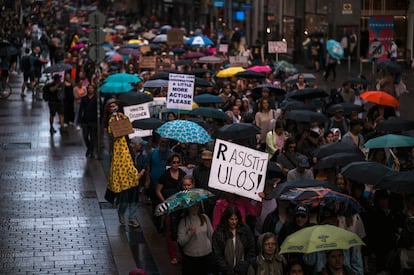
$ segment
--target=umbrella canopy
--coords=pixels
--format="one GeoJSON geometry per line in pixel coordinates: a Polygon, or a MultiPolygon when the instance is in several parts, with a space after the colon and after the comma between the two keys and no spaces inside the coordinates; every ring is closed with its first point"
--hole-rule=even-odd
{"type": "Polygon", "coordinates": [[[293,91],[289,94],[289,98],[292,98],[298,100],[302,100],[318,98],[325,97],[329,96],[329,94],[323,90],[322,89],[314,88],[306,88],[302,89],[293,91]]]}
{"type": "Polygon", "coordinates": [[[342,46],[338,41],[334,40],[330,39],[332,40],[328,40],[326,44],[326,48],[329,54],[335,58],[338,59],[342,59],[344,56],[344,50],[342,46]]]}
{"type": "Polygon", "coordinates": [[[312,154],[319,159],[338,153],[357,153],[363,156],[363,154],[360,149],[356,146],[348,143],[338,142],[333,142],[335,143],[321,145],[316,149],[314,150],[312,154]]]}
{"type": "Polygon", "coordinates": [[[131,83],[136,83],[141,82],[141,80],[138,76],[134,74],[122,73],[116,73],[110,75],[104,79],[104,83],[114,82],[131,83]]]}
{"type": "Polygon", "coordinates": [[[16,55],[19,53],[19,49],[15,48],[17,47],[12,46],[8,46],[6,47],[0,48],[0,56],[2,57],[16,55]]]}
{"type": "Polygon", "coordinates": [[[143,130],[153,130],[159,127],[165,123],[161,120],[156,118],[145,118],[143,119],[135,120],[131,123],[133,128],[135,128],[143,130]]]}
{"type": "Polygon", "coordinates": [[[161,88],[168,87],[168,80],[160,79],[153,79],[155,80],[150,80],[146,81],[143,85],[144,88],[161,88]]]}
{"type": "Polygon", "coordinates": [[[172,213],[176,211],[185,209],[190,207],[210,197],[215,195],[206,190],[198,188],[194,188],[189,190],[181,191],[169,197],[162,203],[156,206],[154,215],[159,216],[166,214],[172,213]]]}
{"type": "Polygon", "coordinates": [[[199,57],[197,61],[198,63],[213,64],[219,64],[223,63],[224,60],[222,58],[214,56],[201,56],[203,57],[199,57]]]}
{"type": "Polygon", "coordinates": [[[396,62],[393,62],[389,60],[378,60],[377,65],[377,70],[382,72],[387,75],[391,75],[396,76],[401,74],[402,73],[402,69],[400,65],[396,62]]]}
{"type": "Polygon", "coordinates": [[[214,45],[214,44],[208,37],[204,36],[195,36],[185,41],[185,43],[186,45],[197,46],[201,47],[214,45]]]}
{"type": "Polygon", "coordinates": [[[198,104],[208,104],[223,103],[223,99],[219,96],[206,93],[204,94],[198,95],[194,97],[194,101],[198,104]]]}
{"type": "Polygon", "coordinates": [[[409,147],[414,146],[414,138],[408,136],[391,134],[387,134],[387,135],[382,136],[368,140],[363,146],[365,148],[385,148],[404,147],[409,147]]]}
{"type": "Polygon", "coordinates": [[[392,192],[399,193],[410,194],[408,195],[414,194],[414,171],[403,171],[401,172],[396,172],[388,174],[381,178],[375,186],[376,188],[388,190],[392,192]]]}
{"type": "Polygon", "coordinates": [[[348,164],[357,161],[363,161],[365,158],[363,154],[359,153],[336,153],[322,158],[318,160],[319,161],[315,164],[314,168],[318,169],[322,169],[340,167],[346,166],[348,164]]]}
{"type": "Polygon", "coordinates": [[[292,64],[286,61],[282,60],[283,61],[276,62],[273,64],[276,72],[294,73],[297,73],[298,71],[298,69],[292,64]]]}
{"type": "Polygon", "coordinates": [[[261,132],[261,129],[255,125],[251,123],[234,123],[232,124],[226,125],[216,130],[215,135],[214,133],[215,138],[217,138],[225,140],[237,140],[249,138],[254,137],[261,132]]]}
{"type": "Polygon", "coordinates": [[[350,79],[349,77],[346,81],[352,84],[359,84],[365,86],[368,84],[368,81],[365,79],[358,77],[351,77],[350,79]]]}
{"type": "Polygon", "coordinates": [[[382,91],[368,91],[361,94],[360,97],[365,100],[379,105],[389,106],[394,107],[398,107],[400,104],[398,100],[398,99],[387,93],[382,91]]]}
{"type": "Polygon", "coordinates": [[[235,77],[250,79],[257,79],[266,78],[266,77],[263,73],[252,71],[247,70],[245,71],[239,72],[235,74],[235,77]]]}
{"type": "Polygon", "coordinates": [[[204,144],[212,140],[207,132],[200,126],[194,122],[183,120],[174,120],[165,123],[161,126],[155,130],[161,137],[172,139],[181,142],[188,142],[193,143],[204,144]]]}
{"type": "Polygon", "coordinates": [[[414,128],[414,121],[410,120],[400,117],[392,117],[376,125],[375,129],[376,131],[393,132],[406,131],[413,130],[414,128]]]}
{"type": "Polygon", "coordinates": [[[388,167],[382,164],[377,162],[365,161],[360,161],[356,162],[353,162],[345,166],[341,170],[341,174],[346,177],[353,181],[363,184],[375,184],[379,182],[384,176],[391,173],[395,173],[395,171],[388,167]]]}
{"type": "Polygon", "coordinates": [[[216,74],[216,77],[221,78],[229,78],[235,76],[237,73],[245,71],[245,69],[241,67],[229,67],[231,68],[224,69],[220,71],[216,74]]]}
{"type": "Polygon", "coordinates": [[[169,51],[173,52],[174,54],[178,54],[176,55],[182,54],[186,52],[186,50],[182,48],[174,48],[169,51]]]}
{"type": "Polygon", "coordinates": [[[358,112],[356,113],[364,112],[365,110],[363,106],[361,105],[354,104],[349,102],[341,102],[343,103],[335,104],[332,105],[325,111],[330,114],[334,114],[338,108],[342,108],[344,110],[344,114],[347,115],[351,114],[353,112],[358,112]]]}
{"type": "Polygon", "coordinates": [[[201,126],[202,127],[206,130],[208,130],[212,127],[204,120],[199,118],[194,117],[190,117],[185,120],[189,121],[194,122],[201,126]]]}
{"type": "Polygon", "coordinates": [[[182,57],[184,58],[191,59],[199,58],[205,56],[205,54],[200,52],[189,52],[185,53],[182,57]]]}
{"type": "Polygon", "coordinates": [[[263,89],[268,89],[271,94],[273,93],[277,95],[282,95],[286,94],[286,91],[278,86],[271,84],[260,84],[252,89],[252,92],[255,93],[261,93],[263,89]]]}
{"type": "Polygon", "coordinates": [[[202,107],[195,109],[190,112],[189,115],[205,117],[218,119],[221,120],[226,121],[229,119],[227,115],[222,111],[219,110],[215,108],[209,107],[202,107]]]}
{"type": "Polygon", "coordinates": [[[107,59],[110,62],[123,62],[124,60],[124,59],[121,54],[115,53],[116,54],[109,55],[107,59]]]}
{"type": "Polygon", "coordinates": [[[72,69],[72,65],[64,63],[57,63],[53,65],[48,67],[43,70],[43,73],[54,73],[61,72],[65,71],[70,70],[72,69]]]}
{"type": "Polygon", "coordinates": [[[129,83],[115,82],[107,82],[100,86],[100,88],[99,88],[102,93],[126,93],[132,90],[133,90],[133,88],[129,83]]]}
{"type": "Polygon", "coordinates": [[[132,48],[128,47],[123,47],[119,49],[118,52],[119,53],[123,55],[128,55],[132,56],[137,57],[141,54],[139,50],[137,49],[132,48]]]}
{"type": "Polygon", "coordinates": [[[284,110],[310,110],[314,111],[317,109],[316,106],[306,104],[302,101],[301,101],[290,99],[286,100],[283,100],[280,106],[281,109],[284,110]]]}
{"type": "Polygon", "coordinates": [[[125,93],[124,93],[119,96],[119,101],[120,101],[125,104],[130,105],[135,105],[144,103],[152,101],[153,99],[152,97],[143,92],[133,91],[125,93]]]}
{"type": "MultiPolygon", "coordinates": [[[[286,84],[293,84],[297,82],[299,74],[295,74],[295,75],[288,77],[285,81],[286,84]]],[[[316,80],[316,76],[310,73],[303,73],[303,75],[305,79],[306,82],[312,82],[316,80]]]]}
{"type": "Polygon", "coordinates": [[[313,226],[307,227],[297,231],[287,237],[281,245],[280,250],[280,254],[289,253],[308,253],[331,250],[342,249],[348,249],[355,246],[365,245],[358,235],[350,231],[331,225],[315,225],[313,226]]]}
{"type": "Polygon", "coordinates": [[[132,39],[128,41],[128,45],[129,44],[139,45],[143,43],[141,40],[137,39],[132,39]]]}
{"type": "Polygon", "coordinates": [[[253,66],[247,69],[247,70],[252,71],[254,71],[260,73],[267,73],[272,72],[272,70],[269,66],[265,65],[267,66],[261,66],[255,65],[257,66],[253,66]]]}
{"type": "Polygon", "coordinates": [[[272,192],[272,197],[279,199],[281,195],[282,194],[289,191],[289,190],[300,187],[304,188],[305,187],[318,187],[329,188],[332,190],[338,190],[336,186],[327,181],[317,180],[312,180],[298,179],[300,180],[288,181],[277,185],[277,186],[272,192]]]}
{"type": "Polygon", "coordinates": [[[146,39],[151,40],[155,37],[157,36],[153,33],[151,32],[144,32],[142,35],[142,37],[146,39]]]}
{"type": "Polygon", "coordinates": [[[287,118],[292,120],[306,122],[315,122],[315,121],[323,123],[327,121],[327,117],[321,113],[315,112],[308,110],[292,110],[287,113],[287,118]]]}
{"type": "Polygon", "coordinates": [[[154,43],[166,43],[167,41],[167,34],[160,34],[156,36],[155,36],[152,41],[154,43]]]}
{"type": "Polygon", "coordinates": [[[173,63],[177,66],[188,65],[190,65],[194,63],[191,60],[187,59],[180,59],[182,60],[178,60],[173,63]]]}
{"type": "Polygon", "coordinates": [[[199,77],[203,77],[205,73],[206,74],[207,73],[211,74],[214,73],[210,70],[203,68],[196,68],[198,69],[193,69],[195,70],[191,71],[191,74],[193,74],[199,77]]]}

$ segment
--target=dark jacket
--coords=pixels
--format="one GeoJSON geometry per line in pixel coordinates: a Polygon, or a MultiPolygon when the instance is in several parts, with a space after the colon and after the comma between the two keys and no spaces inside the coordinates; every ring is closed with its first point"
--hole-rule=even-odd
{"type": "Polygon", "coordinates": [[[92,123],[97,122],[97,94],[90,98],[88,95],[81,98],[81,101],[79,110],[78,123],[83,124],[92,123]]]}

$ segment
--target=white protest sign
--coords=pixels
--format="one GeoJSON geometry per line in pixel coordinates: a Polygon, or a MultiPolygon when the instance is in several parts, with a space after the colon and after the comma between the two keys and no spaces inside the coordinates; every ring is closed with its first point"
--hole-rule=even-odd
{"type": "Polygon", "coordinates": [[[162,115],[165,110],[167,110],[166,103],[166,97],[155,97],[154,96],[153,101],[149,102],[149,106],[151,117],[156,117],[162,120],[163,119],[162,115]]]}
{"type": "Polygon", "coordinates": [[[216,139],[211,168],[208,186],[217,189],[259,201],[262,201],[258,194],[258,193],[263,191],[265,183],[268,158],[268,154],[263,152],[229,142],[218,139],[216,139]]]}
{"type": "Polygon", "coordinates": [[[167,98],[167,108],[169,109],[188,110],[192,110],[193,97],[194,93],[194,87],[195,75],[177,74],[170,73],[169,78],[167,98]]]}
{"type": "Polygon", "coordinates": [[[287,42],[285,41],[268,41],[268,52],[271,53],[287,53],[287,42]]]}
{"type": "MultiPolygon", "coordinates": [[[[131,123],[135,120],[143,119],[146,118],[150,118],[149,105],[148,103],[143,103],[145,104],[141,104],[129,106],[124,106],[124,114],[130,118],[128,119],[132,122],[131,123]]],[[[153,135],[152,134],[152,130],[147,130],[135,129],[134,127],[134,133],[128,135],[130,139],[136,136],[144,137],[153,135]]]]}

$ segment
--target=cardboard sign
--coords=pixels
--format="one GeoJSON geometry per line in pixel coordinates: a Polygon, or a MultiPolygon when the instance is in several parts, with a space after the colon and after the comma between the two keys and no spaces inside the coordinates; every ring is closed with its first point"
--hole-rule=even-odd
{"type": "MultiPolygon", "coordinates": [[[[124,114],[129,117],[130,121],[139,120],[139,119],[150,118],[149,105],[148,103],[144,103],[144,104],[135,105],[131,106],[124,106],[124,114]]],[[[136,136],[142,137],[151,136],[152,134],[152,130],[143,130],[134,128],[134,133],[128,134],[129,138],[132,138],[136,136]]]]}
{"type": "Polygon", "coordinates": [[[154,56],[141,56],[140,59],[140,69],[147,68],[155,69],[156,67],[156,57],[154,56]]]}
{"type": "Polygon", "coordinates": [[[165,110],[167,110],[166,103],[166,97],[155,97],[154,96],[153,101],[149,102],[149,108],[151,116],[152,117],[156,117],[162,120],[163,119],[162,115],[165,110]]]}
{"type": "Polygon", "coordinates": [[[248,67],[249,65],[248,61],[248,57],[244,56],[229,56],[229,59],[230,67],[248,67]]]}
{"type": "Polygon", "coordinates": [[[170,45],[182,45],[183,43],[183,38],[184,34],[183,30],[179,29],[171,29],[167,31],[167,44],[170,45]]]}
{"type": "Polygon", "coordinates": [[[193,97],[194,93],[194,87],[195,75],[177,74],[170,73],[169,78],[167,98],[167,108],[170,109],[188,110],[192,110],[193,97]]]}
{"type": "Polygon", "coordinates": [[[113,120],[109,125],[111,128],[112,133],[115,138],[125,136],[129,134],[134,133],[134,129],[133,129],[130,121],[128,120],[130,119],[123,119],[119,120],[113,120]]]}
{"type": "Polygon", "coordinates": [[[142,45],[139,49],[142,54],[145,54],[151,51],[151,49],[149,45],[142,45]]]}
{"type": "Polygon", "coordinates": [[[287,42],[283,41],[268,41],[268,52],[271,53],[287,53],[287,42]]]}
{"type": "Polygon", "coordinates": [[[259,192],[263,192],[265,184],[266,174],[268,159],[268,154],[263,152],[229,142],[218,139],[216,139],[209,179],[208,186],[220,190],[256,200],[258,201],[262,201],[258,194],[259,192]]]}

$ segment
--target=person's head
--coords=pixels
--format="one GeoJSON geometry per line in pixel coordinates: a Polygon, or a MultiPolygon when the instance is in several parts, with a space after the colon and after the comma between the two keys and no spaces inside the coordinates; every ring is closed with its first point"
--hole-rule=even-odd
{"type": "Polygon", "coordinates": [[[384,164],[386,163],[386,154],[384,149],[382,148],[374,148],[376,149],[371,149],[369,153],[369,157],[370,161],[376,162],[384,164]]]}
{"type": "MultiPolygon", "coordinates": [[[[119,107],[118,102],[114,99],[112,98],[108,100],[106,104],[106,108],[108,112],[113,113],[118,111],[119,107]]],[[[88,94],[89,92],[89,88],[90,84],[88,87],[88,94]]]]}
{"type": "Polygon", "coordinates": [[[207,168],[210,168],[212,163],[213,154],[212,152],[208,150],[204,150],[201,155],[202,163],[203,166],[207,168]]]}
{"type": "Polygon", "coordinates": [[[274,129],[276,134],[280,136],[281,135],[283,134],[284,127],[281,121],[276,121],[274,129]]]}
{"type": "Polygon", "coordinates": [[[270,90],[267,88],[263,88],[261,91],[261,95],[263,99],[265,99],[269,98],[270,94],[270,90]]]}
{"type": "Polygon", "coordinates": [[[267,259],[271,259],[278,251],[278,245],[276,235],[270,232],[268,232],[259,236],[259,243],[261,248],[261,252],[260,250],[262,256],[267,259]]]}
{"type": "Polygon", "coordinates": [[[329,144],[334,142],[334,136],[333,132],[329,130],[330,131],[326,131],[324,134],[324,139],[326,144],[329,144]]]}
{"type": "Polygon", "coordinates": [[[299,74],[297,80],[298,83],[300,84],[304,84],[305,82],[305,78],[303,74],[299,74]]]}
{"type": "Polygon", "coordinates": [[[309,160],[307,156],[300,154],[296,156],[297,160],[297,168],[296,168],[299,172],[303,172],[305,169],[309,168],[309,160]]]}
{"type": "Polygon", "coordinates": [[[158,146],[160,151],[164,151],[168,150],[169,145],[170,141],[168,138],[163,138],[161,137],[159,141],[159,142],[158,146]]]}
{"type": "Polygon", "coordinates": [[[240,109],[242,107],[243,103],[241,98],[236,98],[235,101],[234,106],[236,106],[240,109]]]}
{"type": "Polygon", "coordinates": [[[231,85],[228,81],[227,84],[226,82],[223,88],[223,93],[226,95],[230,95],[232,91],[231,85]]]}
{"type": "Polygon", "coordinates": [[[341,132],[339,128],[332,128],[331,130],[333,134],[333,142],[337,142],[341,140],[341,132]]]}
{"type": "Polygon", "coordinates": [[[327,251],[326,256],[326,264],[329,269],[334,272],[342,269],[344,264],[344,257],[343,250],[339,249],[335,249],[337,250],[331,250],[327,251]]]}
{"type": "Polygon", "coordinates": [[[287,267],[287,274],[290,275],[303,275],[304,273],[304,269],[302,264],[299,260],[295,259],[294,259],[290,261],[289,260],[287,267]]]}
{"type": "Polygon", "coordinates": [[[343,193],[347,193],[347,184],[346,180],[342,174],[340,173],[338,173],[336,177],[336,186],[338,187],[339,191],[343,193]]]}
{"type": "Polygon", "coordinates": [[[342,119],[344,115],[344,111],[343,107],[339,105],[340,106],[336,106],[334,109],[334,117],[339,120],[340,119],[342,119]]]}
{"type": "Polygon", "coordinates": [[[239,116],[240,114],[240,110],[239,106],[235,105],[233,106],[232,107],[232,111],[235,116],[239,116]]]}
{"type": "Polygon", "coordinates": [[[173,153],[175,154],[171,154],[168,159],[169,164],[171,165],[171,169],[178,169],[181,162],[181,156],[179,154],[173,153]]]}
{"type": "Polygon", "coordinates": [[[354,134],[358,134],[361,132],[363,125],[363,121],[361,119],[357,119],[355,120],[351,120],[350,123],[350,132],[354,134]]]}
{"type": "Polygon", "coordinates": [[[176,119],[176,117],[175,113],[171,112],[168,112],[167,117],[167,121],[171,121],[176,119]]]}
{"type": "Polygon", "coordinates": [[[260,111],[267,111],[271,108],[270,107],[268,99],[263,98],[263,99],[260,100],[260,102],[259,107],[260,111]]]}
{"type": "Polygon", "coordinates": [[[309,211],[306,205],[299,205],[295,208],[294,215],[295,219],[294,221],[297,227],[302,228],[308,223],[309,217],[309,211]]]}
{"type": "Polygon", "coordinates": [[[193,157],[198,156],[199,151],[199,147],[198,144],[194,143],[191,143],[187,145],[187,150],[188,156],[193,157]]]}
{"type": "Polygon", "coordinates": [[[241,214],[239,210],[236,206],[228,206],[230,207],[226,208],[224,212],[222,213],[220,221],[220,225],[227,229],[234,229],[236,228],[243,223],[241,214]]]}
{"type": "Polygon", "coordinates": [[[52,76],[54,77],[52,78],[54,83],[58,83],[61,82],[61,78],[60,75],[56,74],[52,76]]]}
{"type": "Polygon", "coordinates": [[[292,153],[292,154],[296,152],[296,141],[293,137],[289,137],[285,142],[285,149],[284,147],[285,152],[292,153]]]}
{"type": "Polygon", "coordinates": [[[143,149],[147,144],[147,142],[142,139],[143,138],[136,136],[138,137],[131,138],[130,143],[130,145],[133,151],[136,152],[137,152],[143,149]]]}
{"type": "Polygon", "coordinates": [[[194,182],[194,178],[190,175],[185,175],[182,180],[181,186],[183,190],[189,190],[194,188],[195,186],[194,182]]]}

